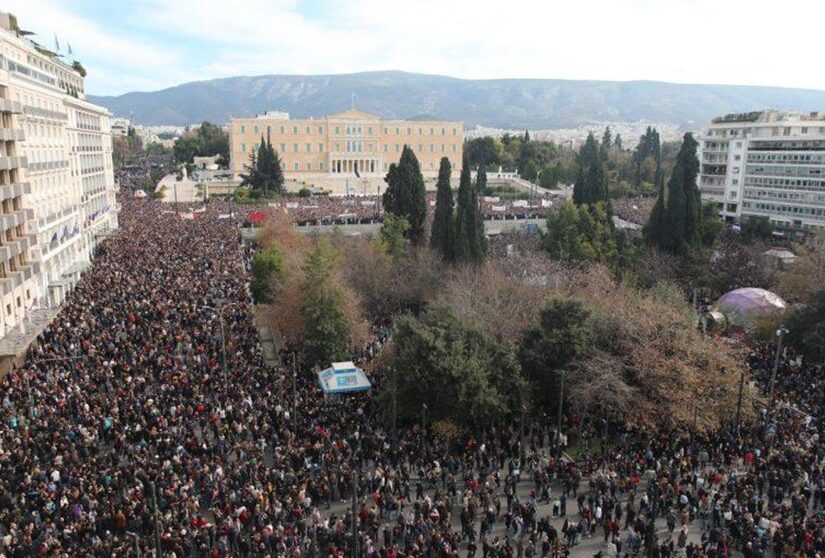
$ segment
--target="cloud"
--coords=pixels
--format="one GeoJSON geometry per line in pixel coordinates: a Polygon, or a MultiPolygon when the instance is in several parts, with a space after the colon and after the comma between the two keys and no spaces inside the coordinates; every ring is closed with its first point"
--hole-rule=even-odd
{"type": "Polygon", "coordinates": [[[119,17],[129,25],[102,25],[95,16],[79,17],[73,3],[59,3],[55,0],[13,0],[10,7],[26,25],[48,36],[52,29],[61,29],[89,62],[89,89],[120,93],[131,89],[168,86],[194,79],[274,73],[314,74],[393,69],[475,78],[552,78],[638,80],[795,86],[825,89],[825,76],[811,68],[811,57],[800,53],[819,52],[819,23],[825,13],[825,4],[796,0],[784,0],[780,12],[793,16],[793,25],[777,26],[763,15],[778,10],[772,0],[510,0],[505,3],[486,0],[418,0],[414,2],[362,0],[334,1],[248,0],[240,4],[223,0],[121,0],[119,17]]]}

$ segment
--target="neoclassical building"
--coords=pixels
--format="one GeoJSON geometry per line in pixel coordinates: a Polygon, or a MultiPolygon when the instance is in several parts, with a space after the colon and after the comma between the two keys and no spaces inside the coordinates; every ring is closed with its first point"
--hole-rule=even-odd
{"type": "Polygon", "coordinates": [[[250,118],[232,118],[229,125],[230,143],[230,167],[235,175],[245,172],[251,152],[256,149],[262,138],[268,137],[279,155],[286,177],[291,178],[323,175],[327,177],[347,176],[376,177],[385,175],[390,164],[399,160],[403,145],[409,145],[414,151],[421,165],[422,174],[428,178],[437,176],[441,157],[448,157],[454,169],[460,169],[463,144],[463,124],[458,122],[428,120],[424,121],[388,120],[356,110],[348,111],[315,119],[290,119],[288,113],[272,112],[250,118]]]}

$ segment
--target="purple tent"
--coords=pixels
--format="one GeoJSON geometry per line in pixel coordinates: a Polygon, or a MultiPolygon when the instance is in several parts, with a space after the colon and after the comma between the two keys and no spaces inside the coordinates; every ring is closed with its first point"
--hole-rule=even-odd
{"type": "Polygon", "coordinates": [[[737,328],[754,329],[760,320],[777,318],[783,314],[787,306],[784,300],[774,293],[760,288],[741,288],[729,292],[720,297],[713,308],[722,313],[730,326],[737,328]]]}

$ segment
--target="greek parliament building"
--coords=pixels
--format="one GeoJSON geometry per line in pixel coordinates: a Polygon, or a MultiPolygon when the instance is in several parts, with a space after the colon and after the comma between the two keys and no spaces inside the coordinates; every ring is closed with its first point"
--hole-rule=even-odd
{"type": "Polygon", "coordinates": [[[274,149],[278,152],[286,178],[294,179],[323,178],[384,177],[390,164],[399,160],[404,145],[410,146],[418,159],[425,179],[437,177],[441,157],[448,157],[454,169],[460,169],[463,147],[463,124],[457,122],[388,120],[356,110],[349,110],[317,119],[290,119],[288,113],[270,112],[251,118],[232,118],[230,124],[231,171],[236,175],[245,172],[251,152],[268,134],[274,149]]]}
{"type": "Polygon", "coordinates": [[[110,114],[105,109],[85,101],[83,68],[65,63],[56,54],[26,38],[13,15],[0,12],[0,188],[0,371],[16,351],[31,340],[56,312],[56,308],[79,279],[80,273],[89,264],[95,245],[118,225],[112,164],[110,114]]]}
{"type": "Polygon", "coordinates": [[[767,217],[774,226],[790,230],[809,229],[825,230],[825,113],[791,113],[772,111],[761,111],[741,114],[734,114],[714,119],[704,134],[700,136],[700,163],[699,187],[703,201],[719,203],[723,217],[730,222],[739,222],[750,217],[767,217]]]}

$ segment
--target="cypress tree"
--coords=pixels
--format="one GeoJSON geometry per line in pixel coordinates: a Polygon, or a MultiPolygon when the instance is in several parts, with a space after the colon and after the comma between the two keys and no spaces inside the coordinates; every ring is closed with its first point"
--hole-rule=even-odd
{"type": "Polygon", "coordinates": [[[600,157],[598,145],[592,133],[590,133],[585,143],[580,150],[577,159],[578,165],[576,179],[574,184],[573,201],[576,205],[586,204],[591,205],[601,201],[608,202],[607,182],[604,167],[604,163],[600,157]]]}
{"type": "Polygon", "coordinates": [[[484,233],[484,225],[478,201],[476,188],[472,183],[468,160],[464,157],[458,195],[458,203],[456,219],[456,259],[460,261],[468,261],[476,263],[482,262],[485,256],[486,248],[484,233]]]}
{"type": "Polygon", "coordinates": [[[414,243],[420,243],[424,238],[424,225],[426,218],[426,191],[418,160],[410,147],[405,145],[398,164],[392,164],[385,179],[388,186],[382,198],[383,208],[387,211],[406,219],[411,226],[406,236],[414,243]]]}
{"type": "Polygon", "coordinates": [[[659,177],[660,185],[659,198],[656,203],[645,231],[645,237],[649,243],[655,244],[667,251],[675,253],[684,253],[693,247],[700,245],[702,241],[702,212],[698,189],[696,183],[699,167],[696,151],[697,143],[688,132],[684,137],[666,192],[661,186],[662,179],[659,177]]]}
{"type": "Polygon", "coordinates": [[[431,247],[439,252],[447,260],[452,262],[455,258],[455,224],[454,201],[450,183],[451,175],[451,165],[447,157],[442,157],[440,164],[437,186],[436,202],[430,240],[431,247]]]}
{"type": "Polygon", "coordinates": [[[483,195],[486,191],[487,187],[487,178],[485,165],[483,159],[482,160],[478,168],[477,175],[476,192],[483,195]]]}

